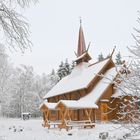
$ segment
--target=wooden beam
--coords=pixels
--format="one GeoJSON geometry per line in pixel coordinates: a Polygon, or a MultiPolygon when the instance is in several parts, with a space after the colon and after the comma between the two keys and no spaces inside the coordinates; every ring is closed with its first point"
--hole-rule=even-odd
{"type": "Polygon", "coordinates": [[[116,47],[117,46],[115,46],[111,54],[111,59],[115,51],[116,47]]]}
{"type": "Polygon", "coordinates": [[[86,52],[88,52],[89,48],[90,48],[91,42],[89,42],[86,52]]]}
{"type": "Polygon", "coordinates": [[[77,92],[79,96],[78,99],[82,98],[81,97],[80,91],[78,90],[77,92]]]}
{"type": "Polygon", "coordinates": [[[62,117],[61,121],[62,119],[62,124],[61,124],[58,126],[60,129],[65,128],[67,129],[67,127],[65,123],[66,116],[68,111],[68,109],[63,109],[65,110],[61,110],[62,117]],[[63,111],[63,112],[62,113],[62,111],[63,111]]]}
{"type": "Polygon", "coordinates": [[[72,114],[72,112],[73,110],[70,110],[70,118],[72,114]]]}
{"type": "Polygon", "coordinates": [[[85,110],[84,110],[87,117],[88,117],[88,112],[86,108],[85,110]]]}
{"type": "Polygon", "coordinates": [[[87,116],[90,121],[91,119],[90,117],[92,109],[89,110],[89,112],[87,108],[85,111],[87,116]]]}
{"type": "Polygon", "coordinates": [[[72,110],[68,109],[68,115],[70,121],[71,119],[71,111],[72,110]]]}
{"type": "Polygon", "coordinates": [[[50,128],[50,125],[48,123],[49,111],[48,109],[45,113],[45,122],[44,126],[50,128]]]}
{"type": "Polygon", "coordinates": [[[68,100],[67,99],[67,97],[64,93],[63,95],[64,99],[68,100]]]}
{"type": "Polygon", "coordinates": [[[91,108],[89,111],[89,118],[91,116],[92,110],[91,108]]]}
{"type": "Polygon", "coordinates": [[[54,102],[57,102],[57,97],[58,96],[54,97],[54,102]]]}

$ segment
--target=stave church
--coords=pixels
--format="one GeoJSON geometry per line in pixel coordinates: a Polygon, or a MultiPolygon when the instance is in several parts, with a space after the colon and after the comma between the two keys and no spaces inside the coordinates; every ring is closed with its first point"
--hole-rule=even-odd
{"type": "MultiPolygon", "coordinates": [[[[95,63],[91,63],[91,56],[88,51],[88,47],[86,47],[83,29],[81,22],[80,24],[76,57],[74,61],[75,62],[75,66],[72,71],[69,75],[63,78],[44,96],[44,100],[40,106],[40,110],[42,111],[43,115],[44,122],[43,126],[49,128],[53,125],[59,128],[70,128],[74,126],[82,127],[86,128],[87,127],[95,127],[97,121],[106,122],[118,119],[117,118],[117,113],[120,107],[119,104],[120,102],[124,102],[124,98],[119,99],[120,94],[119,94],[117,89],[116,89],[113,81],[115,81],[121,68],[118,70],[116,70],[115,64],[112,59],[112,57],[114,50],[112,51],[111,55],[101,61],[95,63]]],[[[125,101],[128,97],[125,97],[125,101]]]]}

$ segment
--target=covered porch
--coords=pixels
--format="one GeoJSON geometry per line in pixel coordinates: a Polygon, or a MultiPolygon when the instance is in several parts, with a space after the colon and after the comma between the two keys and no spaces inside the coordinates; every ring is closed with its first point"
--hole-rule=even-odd
{"type": "Polygon", "coordinates": [[[90,103],[86,104],[86,105],[81,102],[79,102],[75,100],[61,100],[57,103],[50,103],[46,102],[41,105],[40,108],[44,115],[44,127],[46,127],[50,128],[51,126],[52,125],[57,127],[61,129],[63,128],[68,129],[74,127],[81,127],[85,128],[87,127],[91,127],[91,128],[95,126],[95,109],[99,108],[98,107],[96,104],[90,103]]]}

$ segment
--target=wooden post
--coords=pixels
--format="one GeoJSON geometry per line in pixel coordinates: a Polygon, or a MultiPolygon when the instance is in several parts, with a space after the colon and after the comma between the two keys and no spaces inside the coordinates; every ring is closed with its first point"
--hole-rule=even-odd
{"type": "Polygon", "coordinates": [[[71,119],[71,112],[72,112],[69,108],[68,111],[68,115],[70,121],[71,119]]]}
{"type": "Polygon", "coordinates": [[[65,128],[67,129],[67,127],[65,123],[66,116],[68,111],[68,109],[62,108],[61,110],[62,120],[62,124],[61,124],[58,126],[60,129],[65,128]],[[62,113],[62,111],[63,111],[63,112],[62,113]]]}
{"type": "Polygon", "coordinates": [[[85,111],[86,114],[88,119],[90,120],[89,114],[87,108],[85,111]]]}
{"type": "Polygon", "coordinates": [[[44,126],[50,128],[50,125],[48,123],[49,112],[48,108],[44,113],[45,115],[45,122],[44,126]]]}

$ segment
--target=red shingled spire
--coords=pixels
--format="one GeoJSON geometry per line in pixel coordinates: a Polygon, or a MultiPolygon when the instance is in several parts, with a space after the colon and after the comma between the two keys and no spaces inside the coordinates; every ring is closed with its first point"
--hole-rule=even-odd
{"type": "Polygon", "coordinates": [[[82,27],[81,23],[82,24],[81,18],[80,20],[80,25],[79,32],[78,45],[77,53],[77,57],[81,56],[82,54],[86,52],[86,47],[85,42],[84,35],[82,27]]]}

